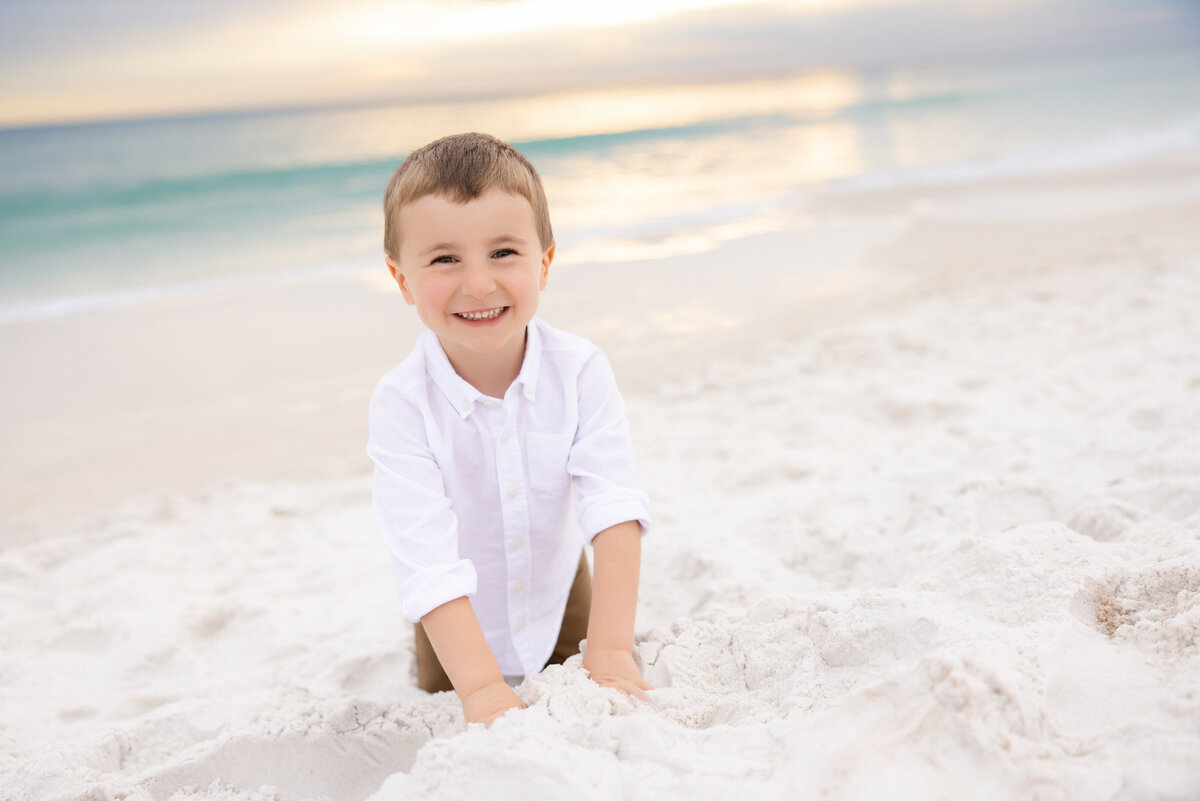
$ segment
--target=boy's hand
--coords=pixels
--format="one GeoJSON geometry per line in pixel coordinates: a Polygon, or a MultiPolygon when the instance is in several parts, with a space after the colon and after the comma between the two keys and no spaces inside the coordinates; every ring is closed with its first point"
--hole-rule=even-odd
{"type": "Polygon", "coordinates": [[[601,686],[614,688],[645,701],[650,702],[645,692],[655,688],[642,677],[634,661],[632,652],[617,648],[596,648],[588,647],[585,652],[583,663],[591,679],[601,686]]]}
{"type": "Polygon", "coordinates": [[[633,659],[634,625],[640,564],[641,530],[637,521],[624,521],[602,531],[593,538],[595,562],[594,585],[583,664],[593,681],[602,686],[611,687],[648,702],[645,691],[653,688],[641,675],[633,659]]]}
{"type": "Polygon", "coordinates": [[[482,723],[489,727],[493,721],[502,716],[510,709],[523,709],[527,706],[503,680],[488,684],[460,698],[467,723],[482,723]]]}
{"type": "Polygon", "coordinates": [[[468,599],[464,596],[445,603],[426,614],[421,620],[436,654],[458,695],[468,723],[483,723],[488,726],[512,708],[525,708],[525,704],[504,681],[499,667],[487,643],[468,599]]]}

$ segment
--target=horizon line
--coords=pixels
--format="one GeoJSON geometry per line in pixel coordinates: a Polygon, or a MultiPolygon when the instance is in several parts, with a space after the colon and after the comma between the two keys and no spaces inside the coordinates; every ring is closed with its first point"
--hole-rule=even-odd
{"type": "MultiPolygon", "coordinates": [[[[1051,53],[1041,52],[1032,53],[1016,48],[1010,52],[981,54],[971,59],[931,56],[927,58],[814,66],[753,72],[719,79],[701,75],[682,75],[666,80],[628,80],[610,84],[591,84],[577,88],[548,87],[538,90],[488,91],[396,94],[388,97],[364,98],[349,100],[318,100],[301,104],[222,106],[160,112],[123,114],[95,117],[63,117],[11,122],[0,121],[0,133],[9,133],[143,123],[314,113],[318,112],[362,110],[402,105],[421,106],[540,98],[595,92],[726,84],[740,84],[766,80],[783,80],[826,72],[839,72],[865,74],[908,68],[956,67],[987,64],[1015,57],[1045,61],[1069,60],[1098,55],[1103,48],[1083,48],[1051,53]]],[[[1166,48],[1134,45],[1121,51],[1119,55],[1134,55],[1147,50],[1168,53],[1175,51],[1194,52],[1185,46],[1166,48]]]]}

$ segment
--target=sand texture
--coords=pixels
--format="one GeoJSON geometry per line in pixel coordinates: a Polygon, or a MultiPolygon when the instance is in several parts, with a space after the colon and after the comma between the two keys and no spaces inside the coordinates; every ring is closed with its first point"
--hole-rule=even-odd
{"type": "MultiPolygon", "coordinates": [[[[412,644],[372,522],[365,456],[335,478],[225,481],[202,489],[152,492],[50,527],[15,526],[0,555],[0,798],[50,800],[551,799],[1200,799],[1200,224],[1196,156],[1159,168],[827,200],[830,215],[857,212],[864,227],[889,233],[855,261],[853,290],[778,298],[767,283],[758,293],[770,319],[753,321],[754,292],[739,301],[722,348],[700,349],[715,332],[659,334],[664,362],[626,360],[629,414],[655,527],[645,542],[636,654],[655,689],[647,706],[590,683],[577,657],[526,680],[517,691],[530,705],[487,728],[465,725],[454,695],[425,696],[413,686],[412,644]]],[[[790,264],[806,255],[767,241],[790,264]]],[[[721,250],[695,268],[720,269],[721,250]]],[[[605,343],[602,319],[586,332],[605,343]]]]}

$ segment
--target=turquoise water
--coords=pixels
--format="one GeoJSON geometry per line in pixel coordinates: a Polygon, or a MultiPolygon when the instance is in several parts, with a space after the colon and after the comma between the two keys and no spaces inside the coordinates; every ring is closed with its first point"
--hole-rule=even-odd
{"type": "Polygon", "coordinates": [[[670,252],[675,243],[739,223],[760,230],[787,225],[789,210],[828,191],[1118,162],[1200,143],[1200,53],[1179,52],[1085,59],[816,73],[771,81],[589,93],[517,100],[209,116],[0,131],[0,323],[115,305],[158,293],[201,291],[233,282],[268,282],[380,264],[381,189],[406,152],[440,134],[485,129],[515,143],[539,168],[547,185],[562,260],[600,260],[670,252]]]}

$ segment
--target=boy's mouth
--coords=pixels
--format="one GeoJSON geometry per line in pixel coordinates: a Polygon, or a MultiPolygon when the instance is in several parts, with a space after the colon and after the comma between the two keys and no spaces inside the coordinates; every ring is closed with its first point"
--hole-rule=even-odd
{"type": "Polygon", "coordinates": [[[483,321],[494,319],[506,311],[509,307],[503,306],[487,310],[468,312],[455,313],[455,316],[465,320],[474,322],[483,321]]]}

